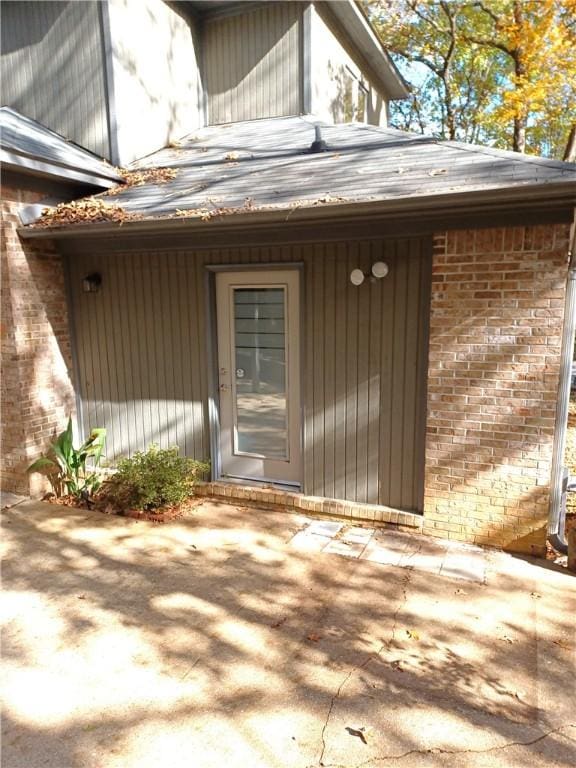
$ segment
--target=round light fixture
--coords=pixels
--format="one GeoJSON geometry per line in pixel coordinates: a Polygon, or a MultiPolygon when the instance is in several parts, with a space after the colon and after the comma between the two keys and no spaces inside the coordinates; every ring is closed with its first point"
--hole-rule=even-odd
{"type": "Polygon", "coordinates": [[[385,262],[377,261],[372,266],[372,275],[376,278],[384,278],[388,274],[389,270],[388,266],[385,262]]]}
{"type": "Polygon", "coordinates": [[[353,285],[357,286],[361,285],[364,281],[365,277],[363,272],[359,269],[353,269],[350,275],[350,280],[353,285]]]}

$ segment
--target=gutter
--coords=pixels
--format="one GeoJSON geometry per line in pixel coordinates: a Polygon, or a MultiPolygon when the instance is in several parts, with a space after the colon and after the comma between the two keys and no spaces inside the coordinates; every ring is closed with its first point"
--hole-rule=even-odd
{"type": "Polygon", "coordinates": [[[569,264],[567,280],[561,352],[561,361],[556,414],[556,425],[552,457],[551,490],[548,526],[548,541],[555,551],[564,555],[568,553],[568,546],[565,536],[565,505],[563,501],[567,483],[567,477],[563,462],[566,441],[571,382],[571,375],[576,325],[576,208],[571,229],[569,251],[569,264]]]}
{"type": "Polygon", "coordinates": [[[471,193],[452,193],[421,197],[415,196],[400,199],[299,206],[287,205],[281,208],[255,210],[225,215],[206,222],[197,217],[168,218],[169,213],[152,218],[116,223],[73,224],[69,226],[49,228],[21,227],[17,233],[24,239],[59,239],[77,238],[86,235],[96,236],[121,235],[126,236],[159,233],[207,233],[211,231],[251,230],[260,227],[296,224],[319,224],[336,220],[340,223],[368,220],[409,220],[416,213],[421,220],[447,214],[462,216],[468,214],[490,213],[499,214],[508,208],[530,212],[546,210],[556,210],[562,205],[572,211],[576,198],[576,185],[561,182],[533,185],[524,187],[482,190],[471,193]]]}

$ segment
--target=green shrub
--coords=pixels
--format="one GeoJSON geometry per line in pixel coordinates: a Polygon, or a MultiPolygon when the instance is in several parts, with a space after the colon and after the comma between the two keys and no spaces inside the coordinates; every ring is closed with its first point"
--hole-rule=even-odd
{"type": "Polygon", "coordinates": [[[178,448],[160,449],[152,444],[146,452],[137,452],[131,458],[121,459],[118,463],[117,471],[107,483],[107,493],[120,507],[147,510],[152,510],[160,507],[180,504],[193,493],[193,484],[209,472],[209,464],[180,456],[178,448]]]}
{"type": "Polygon", "coordinates": [[[93,429],[89,437],[80,448],[74,448],[72,440],[72,421],[69,417],[67,429],[58,436],[56,440],[50,447],[48,455],[40,458],[28,467],[28,472],[41,472],[48,476],[57,495],[61,495],[63,489],[78,501],[87,501],[97,491],[101,484],[100,474],[97,469],[101,459],[105,443],[106,429],[102,428],[93,429]],[[86,464],[88,459],[92,460],[93,470],[87,469],[86,464]]]}

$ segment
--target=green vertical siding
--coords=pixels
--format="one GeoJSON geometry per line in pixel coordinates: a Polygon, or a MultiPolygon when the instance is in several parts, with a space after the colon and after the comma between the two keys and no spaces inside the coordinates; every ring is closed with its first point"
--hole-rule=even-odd
{"type": "Polygon", "coordinates": [[[107,102],[99,4],[94,0],[83,2],[1,2],[1,56],[3,73],[2,90],[2,104],[11,107],[103,157],[110,158],[110,149],[107,119],[107,102]]]}
{"type": "Polygon", "coordinates": [[[204,68],[209,124],[215,124],[286,115],[301,114],[300,50],[301,4],[296,2],[277,2],[241,14],[207,21],[204,28],[204,68]]]}
{"type": "Polygon", "coordinates": [[[75,330],[84,427],[105,426],[109,429],[109,458],[133,452],[155,442],[162,446],[177,445],[187,455],[204,458],[209,454],[207,342],[206,265],[241,264],[303,263],[302,282],[303,300],[302,323],[304,474],[304,492],[327,497],[382,504],[409,510],[421,510],[424,449],[425,388],[430,259],[427,240],[418,239],[228,249],[197,252],[179,251],[73,255],[69,257],[75,330]],[[353,287],[348,279],[351,269],[359,267],[368,272],[373,262],[385,260],[391,270],[385,279],[353,287]],[[103,276],[102,291],[93,294],[81,292],[82,276],[98,270],[103,276]]]}

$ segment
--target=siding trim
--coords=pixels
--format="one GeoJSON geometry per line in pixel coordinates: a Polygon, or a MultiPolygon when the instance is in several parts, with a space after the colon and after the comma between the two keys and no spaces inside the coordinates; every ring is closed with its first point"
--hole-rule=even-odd
{"type": "Polygon", "coordinates": [[[212,268],[208,264],[205,268],[204,282],[206,289],[206,299],[205,315],[207,344],[208,400],[208,421],[211,471],[211,480],[218,480],[221,476],[220,427],[220,409],[218,383],[218,346],[216,288],[215,275],[217,271],[222,271],[220,267],[212,268]]]}
{"type": "Polygon", "coordinates": [[[428,410],[428,382],[430,327],[432,294],[433,237],[431,237],[422,242],[422,254],[423,260],[420,277],[420,315],[419,342],[417,382],[420,396],[417,402],[417,411],[415,427],[416,433],[416,448],[418,452],[415,464],[416,490],[416,497],[418,504],[418,510],[423,511],[424,507],[425,485],[426,447],[426,437],[428,410]]]}
{"type": "Polygon", "coordinates": [[[101,34],[101,41],[104,75],[104,84],[105,106],[108,132],[110,160],[113,165],[119,166],[120,162],[118,142],[118,130],[116,110],[116,102],[113,69],[113,56],[109,9],[108,4],[109,0],[104,0],[98,3],[101,34]]]}
{"type": "Polygon", "coordinates": [[[73,430],[79,441],[84,442],[86,438],[84,428],[83,399],[80,386],[80,367],[79,358],[77,352],[78,347],[77,340],[74,304],[70,263],[70,256],[63,255],[62,259],[65,285],[65,292],[68,309],[68,320],[70,343],[70,353],[72,362],[74,391],[76,410],[73,419],[73,430]]]}
{"type": "Polygon", "coordinates": [[[312,24],[313,6],[310,2],[303,10],[300,22],[301,54],[301,73],[300,77],[301,91],[301,114],[312,114],[312,86],[311,82],[312,68],[312,24]]]}

